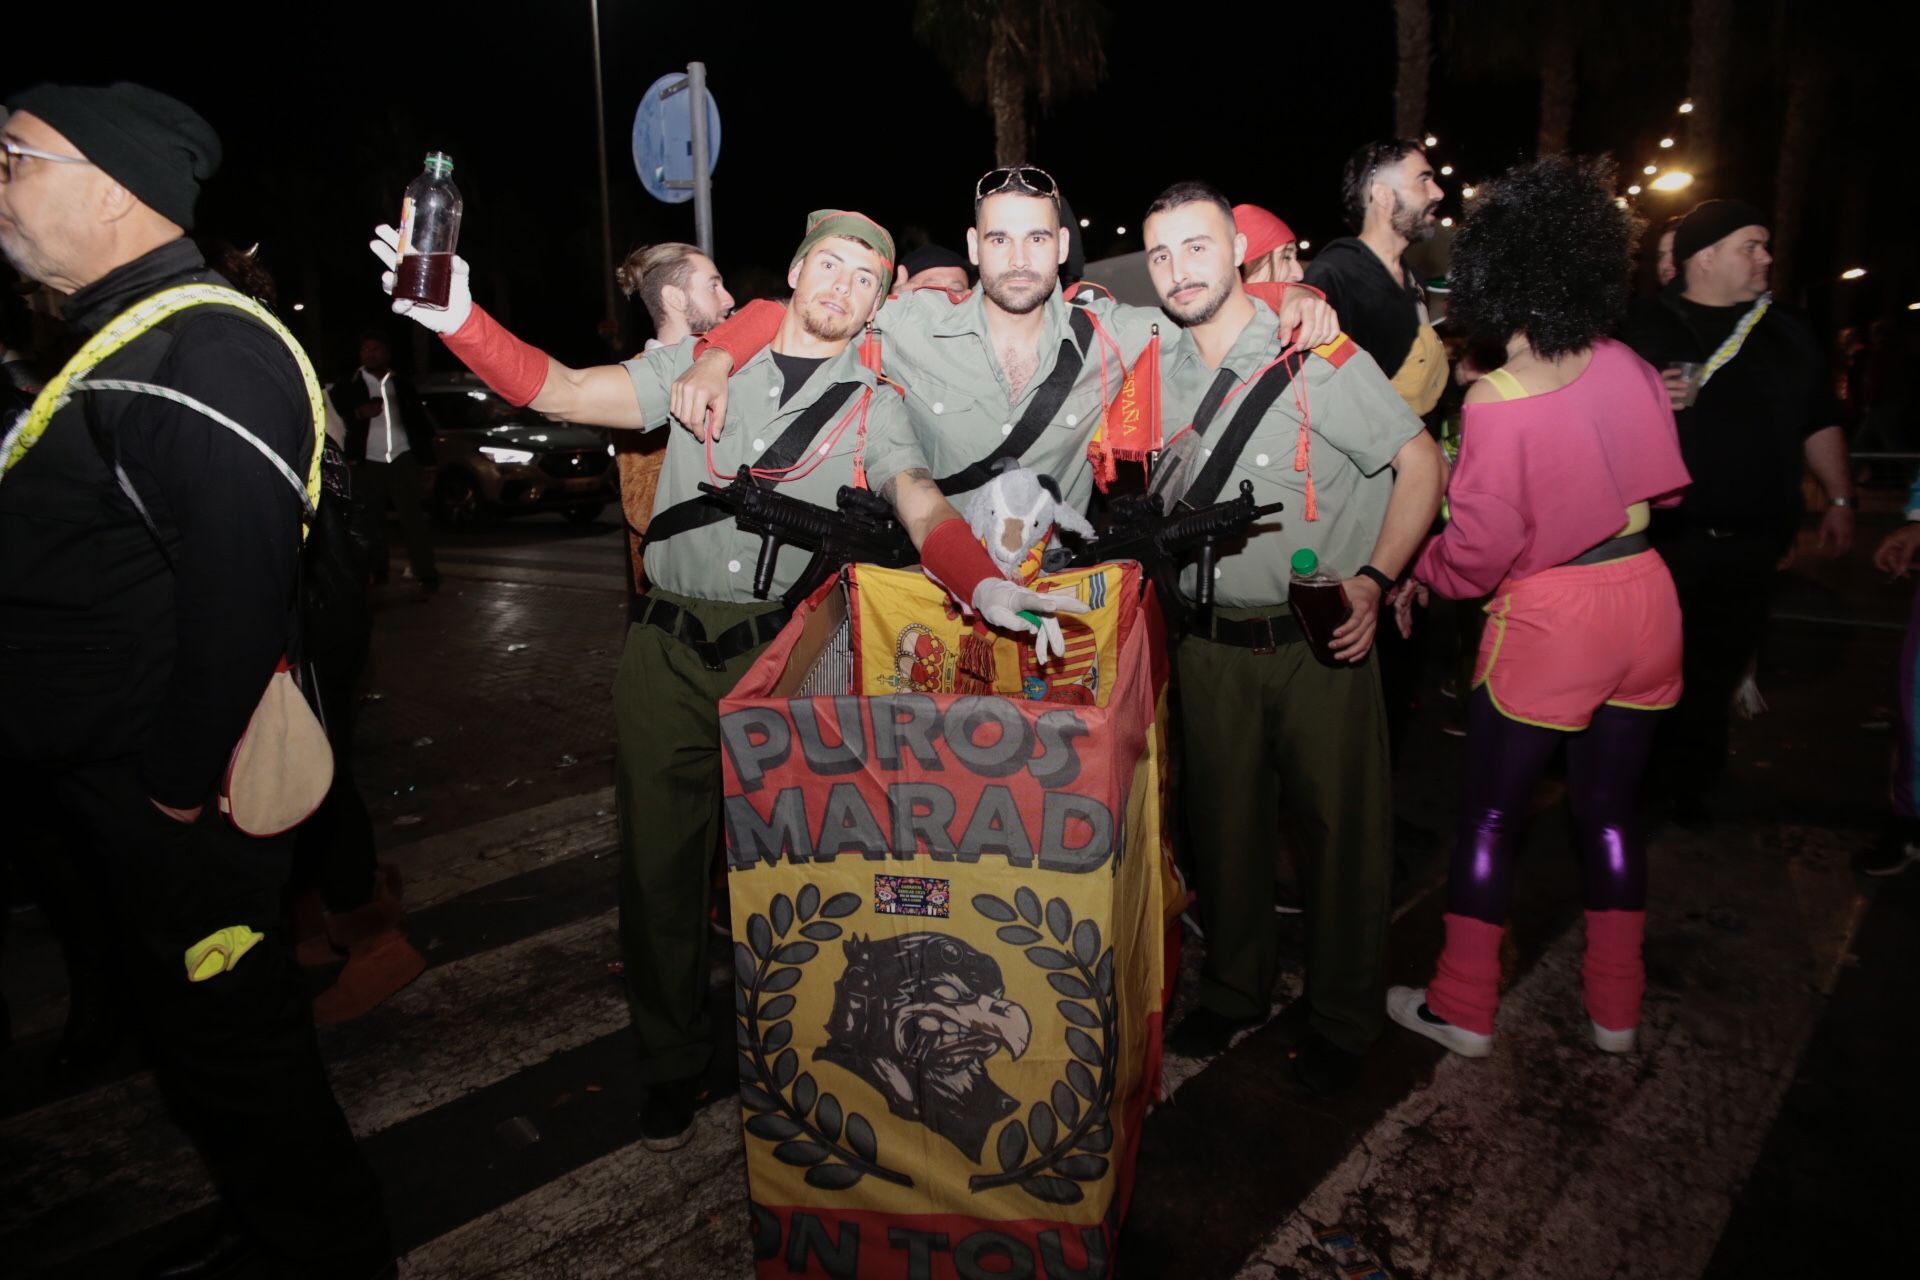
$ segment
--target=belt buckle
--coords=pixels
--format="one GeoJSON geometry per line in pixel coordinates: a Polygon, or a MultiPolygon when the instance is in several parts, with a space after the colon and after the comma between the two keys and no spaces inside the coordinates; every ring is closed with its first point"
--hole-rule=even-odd
{"type": "Polygon", "coordinates": [[[685,642],[695,651],[708,671],[721,672],[725,670],[725,661],[716,642],[706,639],[694,640],[690,636],[685,638],[685,642]]]}
{"type": "Polygon", "coordinates": [[[1257,655],[1270,655],[1278,651],[1274,634],[1272,617],[1268,616],[1261,616],[1249,620],[1256,623],[1256,636],[1264,635],[1263,639],[1257,637],[1251,648],[1252,652],[1257,655]]]}

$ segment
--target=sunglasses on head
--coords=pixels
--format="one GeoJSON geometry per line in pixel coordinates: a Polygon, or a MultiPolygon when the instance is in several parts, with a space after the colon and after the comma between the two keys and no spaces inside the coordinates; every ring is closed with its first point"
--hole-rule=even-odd
{"type": "Polygon", "coordinates": [[[982,176],[976,184],[976,200],[983,200],[989,196],[1010,190],[1046,197],[1059,197],[1058,185],[1052,176],[1043,170],[1031,165],[994,168],[982,176]]]}

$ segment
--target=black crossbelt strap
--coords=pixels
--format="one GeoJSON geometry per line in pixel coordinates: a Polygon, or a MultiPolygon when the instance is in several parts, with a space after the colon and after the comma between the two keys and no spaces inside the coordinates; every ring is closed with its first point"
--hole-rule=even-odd
{"type": "MultiPolygon", "coordinates": [[[[858,382],[841,382],[830,388],[801,414],[751,465],[756,470],[779,470],[791,467],[804,455],[823,426],[863,385],[858,382]]],[[[704,494],[674,505],[650,519],[642,548],[686,532],[731,518],[731,509],[710,495],[704,494]]]]}
{"type": "Polygon", "coordinates": [[[943,495],[968,492],[984,485],[994,478],[994,464],[1005,458],[1020,458],[1050,424],[1066,400],[1078,376],[1094,334],[1092,319],[1082,306],[1069,304],[1069,322],[1072,338],[1063,338],[1054,370],[1038,389],[1028,407],[1012,430],[989,455],[956,472],[935,482],[943,495]]]}
{"type": "MultiPolygon", "coordinates": [[[[1293,379],[1296,362],[1284,360],[1266,370],[1247,392],[1223,434],[1214,445],[1205,465],[1181,498],[1193,509],[1212,505],[1224,487],[1236,462],[1259,423],[1293,379]]],[[[1197,416],[1194,429],[1204,435],[1205,426],[1197,416]]],[[[1216,379],[1208,398],[1219,388],[1220,380],[1216,379]]],[[[1217,414],[1220,404],[1216,400],[1212,411],[1217,414]]]]}

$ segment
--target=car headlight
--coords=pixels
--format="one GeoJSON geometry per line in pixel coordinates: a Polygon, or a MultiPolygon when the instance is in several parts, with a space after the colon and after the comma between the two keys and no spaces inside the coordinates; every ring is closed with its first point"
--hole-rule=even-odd
{"type": "Polygon", "coordinates": [[[497,464],[506,465],[526,464],[532,461],[534,456],[533,451],[493,446],[480,446],[479,451],[484,455],[497,464]]]}

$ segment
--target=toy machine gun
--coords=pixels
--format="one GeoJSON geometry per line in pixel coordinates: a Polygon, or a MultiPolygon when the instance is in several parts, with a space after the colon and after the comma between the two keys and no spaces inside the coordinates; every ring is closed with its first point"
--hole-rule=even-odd
{"type": "Polygon", "coordinates": [[[1242,538],[1259,519],[1282,510],[1284,503],[1255,504],[1251,482],[1243,479],[1236,497],[1196,509],[1157,492],[1122,496],[1113,502],[1107,532],[1075,549],[1069,565],[1077,568],[1119,558],[1140,561],[1171,611],[1181,597],[1177,581],[1183,561],[1197,551],[1196,608],[1209,610],[1214,600],[1214,569],[1219,545],[1242,538]]]}
{"type": "Polygon", "coordinates": [[[812,559],[783,600],[790,605],[802,601],[848,563],[869,563],[896,569],[918,563],[918,553],[886,500],[869,491],[842,485],[837,494],[837,508],[827,508],[793,498],[757,483],[743,465],[732,484],[724,487],[701,483],[699,489],[732,511],[738,527],[762,538],[751,589],[756,599],[768,599],[779,549],[789,544],[812,551],[812,559]]]}

